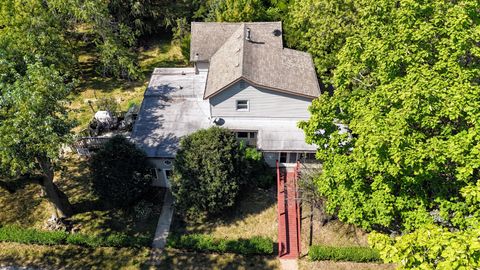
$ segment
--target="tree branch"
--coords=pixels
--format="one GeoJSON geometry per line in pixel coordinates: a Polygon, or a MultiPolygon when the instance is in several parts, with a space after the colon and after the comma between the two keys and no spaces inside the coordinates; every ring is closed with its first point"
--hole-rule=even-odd
{"type": "Polygon", "coordinates": [[[24,188],[26,185],[31,184],[42,184],[45,177],[44,175],[38,175],[24,174],[20,176],[13,180],[3,181],[5,180],[0,180],[0,188],[1,188],[7,191],[12,194],[19,190],[24,188]]]}

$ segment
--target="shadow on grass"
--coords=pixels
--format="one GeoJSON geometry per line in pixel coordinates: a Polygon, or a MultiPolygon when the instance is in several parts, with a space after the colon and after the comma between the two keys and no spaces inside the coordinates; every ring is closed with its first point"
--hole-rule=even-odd
{"type": "Polygon", "coordinates": [[[245,256],[227,253],[225,254],[218,254],[202,253],[182,251],[170,249],[166,249],[164,253],[160,265],[154,268],[159,270],[176,269],[188,270],[191,269],[229,269],[233,270],[242,269],[268,270],[275,269],[279,269],[278,260],[273,256],[245,256]]]}
{"type": "Polygon", "coordinates": [[[52,246],[30,245],[25,245],[13,243],[0,243],[1,250],[0,253],[0,259],[1,265],[10,265],[15,266],[30,267],[34,269],[135,269],[139,269],[149,259],[149,250],[146,248],[134,249],[136,248],[88,248],[76,246],[64,245],[52,246]]]}

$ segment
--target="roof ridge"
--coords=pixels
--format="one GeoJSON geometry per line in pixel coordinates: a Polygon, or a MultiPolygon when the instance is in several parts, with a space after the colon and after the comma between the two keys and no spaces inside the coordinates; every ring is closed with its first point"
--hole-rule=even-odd
{"type": "Polygon", "coordinates": [[[245,65],[244,63],[245,55],[245,51],[246,45],[245,47],[246,38],[245,34],[246,28],[246,24],[244,23],[242,23],[243,29],[242,47],[241,50],[242,50],[241,55],[241,65],[240,76],[243,77],[244,77],[244,69],[245,65]]]}

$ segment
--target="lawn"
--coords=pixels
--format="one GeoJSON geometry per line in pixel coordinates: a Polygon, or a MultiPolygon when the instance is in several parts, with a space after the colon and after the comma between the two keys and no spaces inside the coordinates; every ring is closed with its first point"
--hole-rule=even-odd
{"type": "Polygon", "coordinates": [[[216,270],[220,269],[231,270],[244,270],[248,269],[255,270],[272,270],[279,269],[279,262],[275,256],[246,256],[234,254],[218,254],[202,253],[183,251],[172,249],[166,249],[164,253],[160,264],[157,269],[162,270],[216,270]]]}
{"type": "MultiPolygon", "coordinates": [[[[324,224],[320,221],[321,213],[317,208],[314,211],[312,239],[312,245],[337,246],[342,246],[346,247],[351,246],[360,246],[367,247],[368,245],[367,239],[369,234],[353,225],[343,223],[338,220],[331,220],[324,224]]],[[[299,260],[299,268],[305,270],[313,269],[344,270],[350,269],[355,270],[380,270],[395,269],[395,265],[386,264],[368,263],[341,262],[323,261],[319,261],[315,262],[309,261],[307,255],[299,260]]],[[[308,254],[308,250],[310,239],[310,208],[308,204],[304,204],[303,207],[302,229],[301,234],[302,250],[302,254],[308,254]]]]}
{"type": "Polygon", "coordinates": [[[90,51],[86,45],[80,54],[79,59],[81,79],[78,87],[71,97],[70,107],[72,110],[70,114],[73,119],[77,120],[78,124],[74,131],[79,132],[86,128],[94,113],[97,109],[96,102],[102,98],[111,98],[116,100],[121,110],[127,110],[131,104],[140,105],[143,99],[143,95],[151,74],[156,67],[182,67],[186,66],[187,62],[181,53],[180,47],[172,44],[170,38],[153,38],[147,41],[142,41],[143,45],[138,50],[138,61],[142,77],[141,79],[134,81],[102,77],[97,74],[94,69],[97,65],[96,60],[95,53],[90,51]]]}
{"type": "MultiPolygon", "coordinates": [[[[195,220],[187,220],[180,216],[176,215],[171,229],[173,233],[178,233],[189,234],[194,233],[207,234],[219,239],[229,239],[250,238],[254,236],[261,236],[271,238],[275,243],[277,240],[277,225],[276,192],[274,187],[268,190],[256,188],[244,193],[241,197],[237,205],[232,209],[215,218],[195,220]]],[[[245,256],[234,254],[214,254],[206,252],[202,253],[171,249],[167,249],[164,258],[164,265],[160,269],[271,269],[279,269],[279,263],[276,256],[245,256]]]]}
{"type": "Polygon", "coordinates": [[[149,250],[146,248],[137,249],[129,248],[85,248],[77,246],[55,246],[29,245],[14,243],[0,243],[0,266],[13,265],[19,265],[27,267],[46,269],[135,269],[146,268],[149,258],[149,250]]]}
{"type": "Polygon", "coordinates": [[[277,221],[276,198],[276,191],[272,188],[268,190],[264,190],[259,188],[256,188],[244,193],[240,199],[236,207],[226,212],[221,216],[216,218],[195,220],[188,220],[176,215],[172,228],[172,232],[183,233],[195,233],[208,234],[216,238],[226,238],[230,239],[247,238],[254,236],[261,236],[268,237],[275,241],[277,240],[277,221]]]}

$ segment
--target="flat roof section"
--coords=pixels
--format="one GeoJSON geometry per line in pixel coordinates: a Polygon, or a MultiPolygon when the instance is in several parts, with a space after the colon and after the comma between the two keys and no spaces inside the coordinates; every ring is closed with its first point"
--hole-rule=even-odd
{"type": "Polygon", "coordinates": [[[180,138],[202,128],[207,128],[210,126],[209,115],[209,104],[208,100],[203,100],[203,95],[206,79],[206,73],[195,74],[194,68],[156,68],[147,87],[139,114],[132,133],[132,138],[146,153],[148,157],[174,157],[179,144],[180,138]]]}

